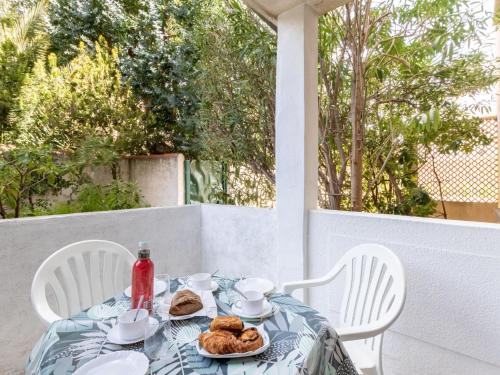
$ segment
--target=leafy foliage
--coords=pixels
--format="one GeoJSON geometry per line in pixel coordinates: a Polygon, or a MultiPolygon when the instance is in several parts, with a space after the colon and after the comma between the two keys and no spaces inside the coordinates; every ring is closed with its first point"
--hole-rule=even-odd
{"type": "Polygon", "coordinates": [[[211,160],[226,160],[231,167],[229,182],[234,200],[241,203],[262,200],[273,200],[273,195],[271,187],[274,183],[274,117],[275,95],[274,85],[275,75],[276,42],[271,30],[237,0],[217,2],[205,10],[197,25],[194,41],[199,51],[198,72],[196,83],[201,103],[198,114],[199,128],[199,141],[203,144],[202,157],[211,160]],[[262,185],[259,190],[249,171],[261,177],[257,185],[262,185]],[[260,191],[263,197],[255,199],[255,191],[260,191]]]}
{"type": "Polygon", "coordinates": [[[53,151],[50,147],[42,147],[37,149],[29,148],[16,148],[3,150],[0,154],[0,217],[5,218],[10,215],[11,210],[14,217],[19,217],[28,204],[28,208],[32,213],[35,209],[34,196],[44,194],[51,192],[55,193],[60,191],[65,186],[65,182],[62,177],[67,172],[64,164],[54,158],[53,151]]]}
{"type": "Polygon", "coordinates": [[[419,215],[431,213],[434,205],[426,193],[419,188],[417,182],[418,167],[423,161],[421,151],[433,146],[442,152],[471,151],[474,147],[489,142],[479,128],[480,120],[472,113],[481,107],[480,103],[473,109],[459,103],[461,97],[474,95],[492,85],[496,80],[492,62],[479,49],[484,35],[487,14],[464,0],[395,2],[372,3],[361,0],[356,0],[350,5],[322,17],[320,25],[321,99],[320,133],[324,135],[320,141],[321,166],[320,175],[326,198],[322,204],[331,208],[348,208],[354,204],[350,198],[355,196],[353,186],[351,162],[356,154],[361,156],[362,166],[363,206],[364,210],[419,215]],[[351,143],[355,134],[360,143],[351,143]],[[357,24],[363,19],[367,20],[363,27],[357,24]],[[359,75],[355,72],[361,72],[363,80],[359,83],[359,75]],[[362,96],[354,94],[361,89],[362,96]],[[354,81],[359,89],[354,90],[354,81]]]}
{"type": "Polygon", "coordinates": [[[95,46],[95,54],[87,51],[81,44],[79,53],[67,66],[58,66],[55,54],[49,54],[46,68],[44,61],[38,61],[21,90],[18,107],[12,119],[18,126],[20,144],[32,145],[52,145],[59,150],[74,151],[88,138],[99,139],[101,143],[111,145],[118,155],[141,152],[144,146],[144,130],[149,119],[133,95],[127,83],[123,83],[118,68],[118,58],[116,49],[108,49],[106,42],[102,38],[95,46]]]}
{"type": "Polygon", "coordinates": [[[14,138],[12,134],[13,126],[9,120],[10,111],[15,107],[18,94],[25,77],[30,71],[36,59],[43,56],[48,46],[48,40],[45,30],[45,23],[46,1],[40,0],[30,7],[22,10],[20,5],[7,0],[0,0],[0,143],[12,142],[14,138]]]}
{"type": "Polygon", "coordinates": [[[49,212],[51,214],[60,214],[101,211],[116,210],[138,208],[147,206],[141,195],[137,186],[135,183],[125,182],[119,178],[106,185],[85,184],[80,187],[78,195],[76,199],[68,202],[55,205],[49,212]]]}
{"type": "Polygon", "coordinates": [[[67,0],[52,0],[49,12],[53,50],[67,62],[77,54],[77,46],[82,41],[89,48],[93,48],[93,42],[101,35],[120,51],[120,70],[125,78],[131,85],[137,98],[143,102],[145,111],[154,115],[146,128],[147,151],[156,152],[181,151],[190,156],[197,152],[197,145],[194,139],[197,125],[191,120],[196,110],[198,101],[193,88],[189,83],[189,78],[195,73],[196,51],[190,43],[190,34],[193,23],[203,2],[195,0],[186,1],[142,0],[133,1],[123,0],[89,0],[78,2],[67,0]]]}
{"type": "MultiPolygon", "coordinates": [[[[460,103],[460,98],[474,95],[490,87],[496,80],[492,61],[480,51],[488,14],[463,0],[394,2],[371,2],[358,0],[320,18],[320,141],[320,197],[322,207],[338,209],[362,209],[368,211],[427,216],[434,212],[435,202],[418,186],[417,170],[425,160],[425,150],[432,146],[443,152],[471,151],[475,146],[490,142],[479,128],[480,119],[472,113],[482,109],[480,102],[473,109],[460,103]]],[[[274,179],[274,81],[276,42],[266,25],[235,1],[224,1],[211,8],[203,17],[204,23],[198,26],[195,41],[199,49],[200,138],[206,146],[204,156],[236,161],[237,165],[249,167],[271,184],[274,179]]],[[[248,189],[250,195],[256,189],[248,189]]]]}

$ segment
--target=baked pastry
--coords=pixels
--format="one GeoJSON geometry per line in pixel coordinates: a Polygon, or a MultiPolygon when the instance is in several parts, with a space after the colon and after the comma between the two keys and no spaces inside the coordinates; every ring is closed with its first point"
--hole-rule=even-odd
{"type": "Polygon", "coordinates": [[[226,317],[217,317],[210,323],[210,330],[199,335],[199,339],[200,345],[207,351],[212,354],[221,354],[244,353],[256,350],[264,345],[264,339],[255,327],[243,329],[243,322],[237,317],[231,315],[226,317]]]}
{"type": "Polygon", "coordinates": [[[193,292],[189,290],[182,290],[177,292],[176,292],[172,299],[170,308],[169,313],[175,316],[179,316],[192,314],[202,309],[203,305],[199,296],[193,292]]]}
{"type": "Polygon", "coordinates": [[[244,326],[243,322],[239,317],[235,316],[218,316],[211,321],[210,328],[211,331],[223,330],[232,331],[239,331],[243,330],[244,326]]]}
{"type": "Polygon", "coordinates": [[[240,342],[240,351],[241,353],[245,352],[254,351],[263,346],[264,345],[264,341],[257,329],[252,327],[253,328],[244,329],[238,339],[240,342]]]}
{"type": "Polygon", "coordinates": [[[227,354],[239,352],[239,342],[236,336],[232,332],[228,331],[220,330],[215,331],[210,331],[203,333],[199,336],[199,341],[201,346],[210,353],[215,354],[227,354]]]}

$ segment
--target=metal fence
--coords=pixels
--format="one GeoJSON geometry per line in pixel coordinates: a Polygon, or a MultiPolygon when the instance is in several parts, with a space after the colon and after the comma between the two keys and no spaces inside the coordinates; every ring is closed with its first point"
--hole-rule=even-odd
{"type": "Polygon", "coordinates": [[[418,179],[421,186],[436,200],[450,201],[461,202],[498,202],[498,147],[497,142],[498,134],[496,117],[485,117],[482,126],[484,133],[492,140],[489,145],[476,147],[471,153],[442,154],[434,150],[427,156],[425,164],[419,170],[418,179]]]}

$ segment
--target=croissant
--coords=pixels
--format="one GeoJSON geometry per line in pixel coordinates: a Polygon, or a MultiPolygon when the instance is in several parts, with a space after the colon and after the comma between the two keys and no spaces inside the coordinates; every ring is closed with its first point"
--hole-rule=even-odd
{"type": "Polygon", "coordinates": [[[235,335],[228,331],[219,330],[217,331],[213,331],[202,333],[199,338],[200,343],[202,347],[206,349],[209,353],[216,354],[226,354],[235,353],[239,351],[239,342],[235,335]]]}
{"type": "Polygon", "coordinates": [[[239,317],[235,316],[218,316],[214,318],[210,325],[210,330],[213,331],[221,330],[234,331],[239,331],[243,330],[244,326],[242,321],[239,317]]]}
{"type": "Polygon", "coordinates": [[[179,316],[191,314],[202,309],[203,305],[199,296],[189,290],[182,290],[177,292],[172,299],[171,306],[169,311],[170,315],[179,316]]]}

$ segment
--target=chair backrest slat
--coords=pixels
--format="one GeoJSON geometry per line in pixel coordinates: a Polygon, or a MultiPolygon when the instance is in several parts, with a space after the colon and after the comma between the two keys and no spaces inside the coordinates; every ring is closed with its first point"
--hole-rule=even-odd
{"type": "Polygon", "coordinates": [[[113,278],[113,286],[114,290],[122,290],[124,287],[123,282],[123,278],[124,280],[123,274],[125,263],[124,259],[121,257],[117,257],[115,267],[113,278]]]}
{"type": "Polygon", "coordinates": [[[341,313],[341,325],[348,325],[348,307],[351,303],[353,292],[354,269],[353,265],[355,261],[354,259],[351,259],[350,262],[346,262],[345,270],[346,274],[346,284],[344,293],[341,304],[342,308],[341,313]]]}
{"type": "Polygon", "coordinates": [[[98,249],[94,252],[90,253],[90,276],[92,295],[92,300],[104,300],[103,294],[101,278],[101,271],[100,252],[98,249]]]}
{"type": "Polygon", "coordinates": [[[113,284],[114,275],[113,274],[113,260],[114,254],[110,252],[104,252],[103,268],[102,279],[102,284],[103,292],[106,297],[113,295],[114,291],[113,284]]]}
{"type": "Polygon", "coordinates": [[[31,298],[33,306],[44,323],[49,324],[58,318],[65,318],[93,305],[102,302],[123,290],[124,272],[129,272],[136,258],[124,247],[113,242],[97,240],[91,240],[74,243],[63,248],[51,255],[39,268],[32,283],[31,298]],[[47,300],[47,287],[51,287],[57,304],[57,313],[47,300]]]}
{"type": "Polygon", "coordinates": [[[66,294],[59,280],[55,274],[54,274],[47,280],[47,284],[51,287],[53,292],[56,299],[59,314],[65,316],[69,315],[68,303],[67,299],[66,294]]]}
{"type": "Polygon", "coordinates": [[[80,311],[80,301],[78,288],[77,281],[74,274],[71,270],[68,262],[64,262],[59,267],[62,277],[62,282],[64,286],[67,301],[69,312],[71,315],[76,313],[80,311]]]}
{"type": "Polygon", "coordinates": [[[75,267],[77,273],[77,277],[79,281],[79,289],[81,304],[84,306],[90,306],[92,303],[91,287],[86,266],[85,265],[85,261],[82,253],[74,254],[75,267]]]}

